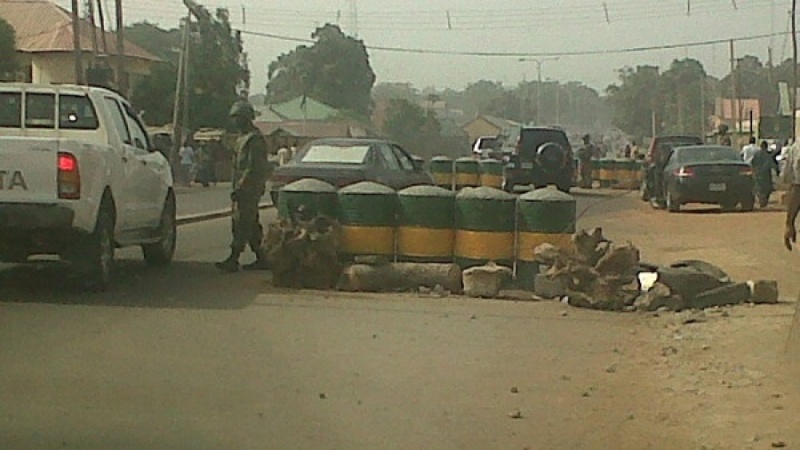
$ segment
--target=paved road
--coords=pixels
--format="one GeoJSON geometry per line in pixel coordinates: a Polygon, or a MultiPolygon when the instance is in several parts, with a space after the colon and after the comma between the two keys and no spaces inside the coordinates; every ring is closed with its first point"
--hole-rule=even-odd
{"type": "MultiPolygon", "coordinates": [[[[224,256],[229,226],[225,219],[181,227],[177,262],[163,270],[147,270],[136,250],[122,251],[117,283],[109,293],[88,296],[78,291],[59,264],[0,268],[0,440],[0,449],[221,449],[596,448],[647,448],[648,436],[631,437],[616,428],[630,413],[621,379],[608,377],[606,369],[620,341],[625,339],[632,320],[579,310],[563,318],[560,305],[422,298],[412,295],[379,296],[271,290],[263,273],[217,274],[209,263],[224,256]],[[603,391],[615,400],[612,404],[593,403],[588,398],[603,391]],[[507,416],[518,408],[524,415],[520,421],[507,416]]],[[[597,217],[605,211],[628,207],[633,200],[580,196],[579,207],[596,204],[587,214],[597,217]]]]}

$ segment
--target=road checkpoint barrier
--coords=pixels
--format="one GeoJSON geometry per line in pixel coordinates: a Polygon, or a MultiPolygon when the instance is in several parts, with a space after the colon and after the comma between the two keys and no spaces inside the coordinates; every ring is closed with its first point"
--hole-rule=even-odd
{"type": "Polygon", "coordinates": [[[458,191],[467,187],[475,187],[480,186],[480,171],[479,162],[475,159],[471,157],[463,157],[456,160],[454,166],[455,175],[454,176],[454,182],[455,190],[458,191]]]}
{"type": "Polygon", "coordinates": [[[486,187],[490,187],[498,189],[501,189],[503,185],[503,180],[504,164],[500,161],[493,159],[480,160],[479,166],[480,170],[480,185],[486,187]]]}
{"type": "Polygon", "coordinates": [[[443,156],[433,157],[430,163],[429,170],[435,185],[449,190],[453,190],[454,180],[454,162],[449,158],[443,156]]]}
{"type": "Polygon", "coordinates": [[[393,258],[395,254],[395,231],[397,224],[398,200],[397,194],[392,188],[372,182],[362,182],[338,190],[338,197],[340,213],[341,234],[340,238],[341,252],[348,257],[367,255],[378,255],[393,258]]]}
{"type": "Polygon", "coordinates": [[[572,236],[575,232],[577,209],[576,201],[574,197],[556,190],[546,189],[540,189],[523,194],[518,200],[517,245],[516,259],[517,263],[517,281],[523,289],[533,290],[536,276],[539,272],[539,264],[536,260],[535,253],[536,248],[543,244],[547,243],[564,250],[572,248],[572,236]]]}
{"type": "MultiPolygon", "coordinates": [[[[592,159],[592,179],[593,183],[597,182],[598,184],[600,181],[600,160],[598,159],[592,159]]],[[[580,169],[580,162],[578,162],[578,166],[580,169]]]]}
{"type": "Polygon", "coordinates": [[[397,237],[397,257],[399,261],[410,262],[449,263],[453,261],[453,255],[455,240],[455,193],[440,187],[430,186],[414,186],[398,192],[399,206],[397,237]]]}
{"type": "Polygon", "coordinates": [[[498,264],[513,267],[514,253],[516,197],[499,189],[487,187],[463,189],[456,197],[456,240],[454,252],[455,262],[463,269],[485,264],[492,261],[498,264]]]}
{"type": "Polygon", "coordinates": [[[616,184],[616,161],[613,159],[609,159],[605,158],[598,161],[600,186],[602,188],[610,188],[616,184]]]}
{"type": "Polygon", "coordinates": [[[313,217],[317,215],[324,215],[333,218],[338,218],[339,215],[338,210],[337,191],[333,185],[317,179],[305,178],[292,183],[285,186],[280,189],[278,199],[278,214],[280,218],[289,219],[297,212],[299,207],[302,205],[304,209],[303,215],[313,217]]]}
{"type": "Polygon", "coordinates": [[[619,159],[615,163],[616,184],[612,187],[619,189],[637,189],[640,184],[641,165],[638,161],[627,159],[619,159]]]}

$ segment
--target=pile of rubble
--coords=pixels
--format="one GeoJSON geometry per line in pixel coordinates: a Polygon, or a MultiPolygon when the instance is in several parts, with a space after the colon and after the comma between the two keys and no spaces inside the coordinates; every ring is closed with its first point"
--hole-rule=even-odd
{"type": "Polygon", "coordinates": [[[761,304],[778,302],[778,289],[776,281],[735,282],[721,269],[707,262],[694,260],[678,261],[664,268],[641,262],[639,250],[630,243],[616,245],[604,237],[600,228],[576,233],[572,239],[573,247],[567,250],[560,249],[548,244],[540,245],[535,252],[537,261],[544,270],[536,277],[535,290],[538,297],[563,299],[572,306],[610,311],[649,311],[664,310],[677,311],[749,303],[761,304]]]}

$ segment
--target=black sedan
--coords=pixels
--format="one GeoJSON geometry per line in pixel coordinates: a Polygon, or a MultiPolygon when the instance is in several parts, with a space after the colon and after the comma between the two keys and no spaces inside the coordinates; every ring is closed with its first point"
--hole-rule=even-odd
{"type": "Polygon", "coordinates": [[[738,151],[731,147],[711,145],[677,147],[670,156],[664,171],[664,188],[666,208],[672,212],[679,211],[681,206],[688,203],[717,204],[727,211],[735,209],[740,204],[743,211],[751,211],[754,206],[753,175],[751,167],[741,159],[738,151]]]}
{"type": "Polygon", "coordinates": [[[277,194],[281,187],[304,178],[312,178],[325,181],[337,187],[342,187],[362,181],[371,181],[383,184],[398,190],[415,185],[432,184],[432,177],[423,169],[421,160],[413,157],[397,144],[390,141],[375,139],[331,138],[315,140],[300,149],[291,162],[283,166],[276,168],[271,179],[270,194],[275,203],[277,199],[277,194]]]}

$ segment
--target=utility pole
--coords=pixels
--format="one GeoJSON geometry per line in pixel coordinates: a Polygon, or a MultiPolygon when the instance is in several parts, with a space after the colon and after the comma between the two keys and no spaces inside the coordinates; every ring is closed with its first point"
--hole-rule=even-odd
{"type": "Polygon", "coordinates": [[[80,24],[78,0],[72,0],[72,9],[71,13],[72,17],[72,21],[74,60],[75,80],[76,84],[84,84],[82,53],[80,34],[80,24]]]}
{"type": "Polygon", "coordinates": [[[176,82],[176,90],[173,108],[173,146],[170,161],[174,163],[183,140],[183,127],[186,123],[180,123],[185,115],[181,115],[181,106],[185,108],[187,103],[186,98],[188,98],[186,81],[188,76],[184,75],[188,68],[188,59],[189,35],[191,24],[191,11],[189,11],[184,22],[184,29],[182,47],[179,58],[178,72],[176,82]]]}
{"type": "Polygon", "coordinates": [[[736,81],[735,68],[736,64],[734,42],[732,38],[729,43],[730,47],[730,56],[731,78],[731,104],[732,116],[735,122],[734,131],[738,132],[740,127],[739,112],[736,85],[736,81]]]}
{"type": "Polygon", "coordinates": [[[521,58],[517,61],[522,62],[534,62],[537,66],[537,79],[536,102],[536,107],[535,120],[536,125],[540,125],[541,111],[541,99],[542,77],[542,66],[544,62],[549,61],[556,61],[560,59],[559,57],[551,57],[549,58],[521,58]]]}
{"type": "Polygon", "coordinates": [[[97,9],[99,17],[100,25],[101,36],[103,48],[103,54],[108,56],[108,45],[106,36],[105,15],[102,0],[97,0],[97,5],[98,9],[97,9]]]}
{"type": "Polygon", "coordinates": [[[92,42],[93,55],[93,60],[97,57],[98,49],[97,31],[95,19],[95,12],[93,0],[87,0],[86,3],[87,12],[88,16],[88,20],[91,26],[92,42]]]}
{"type": "Polygon", "coordinates": [[[119,91],[123,96],[127,96],[128,90],[127,76],[125,66],[124,32],[123,11],[122,0],[115,0],[116,10],[116,19],[117,63],[117,86],[119,91]]]}
{"type": "Polygon", "coordinates": [[[792,123],[793,141],[797,142],[796,117],[796,113],[798,106],[797,90],[798,88],[798,50],[797,27],[796,21],[797,17],[797,0],[792,0],[792,30],[793,52],[793,94],[792,123]]]}
{"type": "Polygon", "coordinates": [[[706,80],[704,76],[700,83],[700,107],[701,135],[703,140],[705,140],[706,134],[706,125],[705,106],[706,86],[705,88],[706,80]]]}

